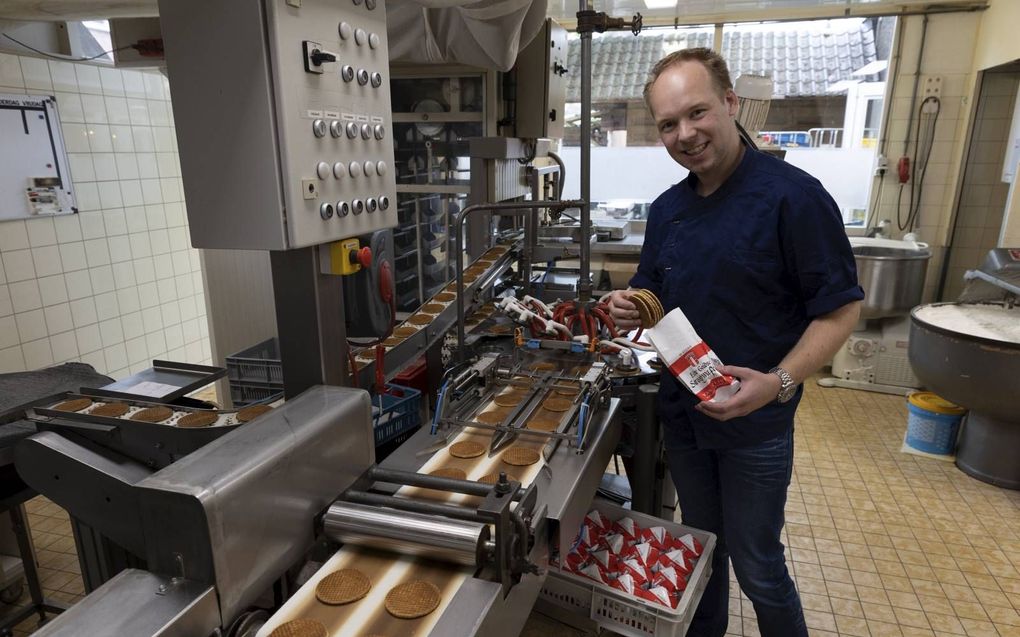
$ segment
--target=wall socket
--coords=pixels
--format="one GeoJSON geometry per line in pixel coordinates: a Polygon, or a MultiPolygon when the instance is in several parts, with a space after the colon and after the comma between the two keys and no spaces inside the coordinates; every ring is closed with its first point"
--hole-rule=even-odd
{"type": "Polygon", "coordinates": [[[941,98],[942,77],[937,75],[923,75],[921,79],[921,92],[920,97],[923,99],[930,97],[941,98]]]}

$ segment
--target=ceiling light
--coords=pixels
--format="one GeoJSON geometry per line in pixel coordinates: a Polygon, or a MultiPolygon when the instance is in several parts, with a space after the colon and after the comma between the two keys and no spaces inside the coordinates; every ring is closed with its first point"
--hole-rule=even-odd
{"type": "Polygon", "coordinates": [[[676,0],[644,0],[644,3],[648,9],[659,9],[672,8],[676,6],[676,0]]]}

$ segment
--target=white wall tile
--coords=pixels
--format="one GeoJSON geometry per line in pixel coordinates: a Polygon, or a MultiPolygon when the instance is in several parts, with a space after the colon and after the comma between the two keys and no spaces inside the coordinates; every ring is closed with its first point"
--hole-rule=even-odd
{"type": "Polygon", "coordinates": [[[163,194],[160,184],[160,180],[156,179],[142,179],[141,181],[144,203],[147,205],[153,205],[162,203],[164,201],[163,194]]]}
{"type": "Polygon", "coordinates": [[[106,234],[105,220],[105,216],[102,210],[98,210],[80,213],[79,216],[82,238],[86,240],[105,238],[106,234]]]}
{"type": "Polygon", "coordinates": [[[144,335],[144,324],[142,318],[141,312],[137,311],[136,312],[126,313],[120,317],[123,331],[125,339],[133,339],[144,335]]]}
{"type": "Polygon", "coordinates": [[[87,240],[84,243],[87,261],[90,268],[110,264],[110,258],[109,250],[106,238],[87,240]]]}
{"type": "Polygon", "coordinates": [[[165,356],[167,348],[163,330],[159,330],[145,335],[149,358],[161,358],[165,356]]]}
{"type": "Polygon", "coordinates": [[[196,341],[185,344],[186,356],[185,360],[192,361],[198,361],[203,360],[203,350],[201,341],[196,341]]]}
{"type": "Polygon", "coordinates": [[[95,182],[75,184],[75,197],[78,208],[80,212],[87,212],[100,210],[101,206],[99,196],[98,189],[95,182]]]}
{"type": "Polygon", "coordinates": [[[94,95],[82,94],[81,99],[82,108],[85,123],[91,125],[109,123],[105,100],[102,95],[94,95]]]}
{"type": "Polygon", "coordinates": [[[9,290],[8,285],[4,284],[0,284],[0,317],[10,315],[14,312],[9,290]]]}
{"type": "Polygon", "coordinates": [[[79,90],[82,94],[102,94],[102,89],[98,67],[85,64],[76,64],[75,69],[79,90]]]}
{"type": "Polygon", "coordinates": [[[139,126],[133,126],[132,129],[135,151],[141,153],[146,152],[151,153],[155,150],[153,134],[151,127],[139,126]]]}
{"type": "Polygon", "coordinates": [[[111,268],[113,272],[115,287],[118,289],[122,289],[135,286],[136,282],[134,266],[131,261],[125,261],[112,264],[111,268]]]}
{"type": "Polygon", "coordinates": [[[120,208],[124,205],[119,182],[106,181],[97,183],[101,205],[103,209],[120,208]]]}
{"type": "Polygon", "coordinates": [[[160,306],[160,310],[162,314],[164,326],[168,326],[181,323],[181,314],[178,302],[175,300],[163,303],[160,306]]]}
{"type": "Polygon", "coordinates": [[[98,322],[98,318],[94,297],[86,297],[70,302],[70,307],[74,326],[78,328],[98,322]]]}
{"type": "Polygon", "coordinates": [[[113,145],[114,152],[119,153],[133,153],[135,150],[132,131],[130,126],[124,125],[110,125],[111,141],[113,145]]]}
{"type": "Polygon", "coordinates": [[[165,336],[168,349],[173,350],[184,346],[184,338],[182,329],[179,323],[168,327],[164,331],[165,336]]]}
{"type": "Polygon", "coordinates": [[[160,204],[157,205],[145,206],[146,222],[150,231],[168,227],[167,226],[167,220],[164,206],[160,204]]]}
{"type": "Polygon", "coordinates": [[[112,263],[118,263],[131,260],[132,256],[128,235],[119,235],[115,236],[110,236],[107,240],[109,247],[110,257],[112,263]]]}
{"type": "Polygon", "coordinates": [[[61,304],[50,306],[44,308],[44,315],[48,329],[51,333],[58,333],[65,332],[74,328],[72,316],[69,303],[61,303],[61,304]]]}
{"type": "MultiPolygon", "coordinates": [[[[96,181],[114,181],[119,178],[117,168],[115,157],[114,153],[93,153],[92,157],[94,168],[94,172],[96,181]]],[[[102,191],[100,188],[100,196],[102,202],[102,191]]]]}
{"type": "Polygon", "coordinates": [[[124,86],[121,72],[119,69],[103,67],[100,70],[100,76],[103,93],[105,95],[120,96],[124,96],[124,86]]]}
{"type": "Polygon", "coordinates": [[[28,234],[30,246],[35,247],[54,245],[57,243],[56,231],[53,218],[44,217],[35,219],[26,220],[25,226],[28,234]]]}
{"type": "MultiPolygon", "coordinates": [[[[149,235],[152,253],[156,255],[162,254],[170,252],[170,246],[169,233],[167,229],[160,228],[155,230],[150,230],[149,235]]],[[[150,222],[150,228],[152,225],[150,222]]]]}
{"type": "Polygon", "coordinates": [[[142,99],[127,99],[127,105],[131,124],[137,126],[152,126],[146,101],[142,99]]]}
{"type": "Polygon", "coordinates": [[[117,296],[117,292],[112,291],[96,295],[94,298],[98,320],[101,322],[117,318],[119,319],[120,312],[117,296]]]}
{"type": "MultiPolygon", "coordinates": [[[[191,248],[190,239],[187,228],[178,226],[179,227],[172,227],[168,229],[170,247],[172,252],[185,251],[184,259],[190,258],[189,252],[191,248]]],[[[190,271],[190,268],[186,268],[185,271],[190,271]]],[[[169,214],[168,221],[169,223],[169,214]]]]}
{"type": "Polygon", "coordinates": [[[164,89],[161,75],[157,72],[144,72],[143,77],[145,84],[145,96],[150,99],[166,99],[167,95],[164,89]]]}
{"type": "Polygon", "coordinates": [[[177,293],[175,283],[172,277],[160,279],[158,277],[156,282],[159,299],[163,300],[177,298],[177,293]]]}
{"type": "Polygon", "coordinates": [[[124,207],[135,207],[142,206],[144,202],[140,181],[133,179],[134,180],[122,181],[120,183],[123,200],[124,207]]]}
{"type": "Polygon", "coordinates": [[[151,125],[161,127],[170,127],[169,103],[163,101],[156,101],[150,100],[148,103],[149,114],[151,125]]]}
{"type": "Polygon", "coordinates": [[[66,273],[64,277],[69,300],[74,300],[92,296],[92,290],[90,274],[87,269],[66,273]]]}
{"type": "Polygon", "coordinates": [[[81,354],[85,354],[97,351],[102,348],[102,343],[98,324],[91,324],[75,330],[75,334],[79,352],[81,354]]]}
{"type": "Polygon", "coordinates": [[[132,254],[134,259],[149,257],[152,255],[152,250],[150,236],[149,232],[142,232],[129,235],[129,239],[131,246],[132,254]]]}
{"type": "Polygon", "coordinates": [[[78,89],[77,78],[75,72],[74,65],[69,62],[54,60],[49,60],[48,63],[53,87],[55,91],[64,91],[73,93],[77,93],[78,89]]]}
{"type": "Polygon", "coordinates": [[[76,335],[73,331],[70,331],[50,336],[50,344],[53,356],[55,362],[63,362],[77,360],[79,352],[78,351],[76,335]]]}
{"type": "Polygon", "coordinates": [[[162,196],[162,200],[165,202],[176,202],[181,200],[181,193],[182,191],[179,185],[180,180],[175,178],[162,178],[159,180],[162,196]]]}
{"type": "Polygon", "coordinates": [[[117,290],[118,303],[122,313],[136,312],[141,308],[137,290],[137,286],[133,285],[132,286],[117,290]]]}
{"type": "Polygon", "coordinates": [[[21,220],[3,221],[2,230],[0,233],[0,252],[5,252],[24,249],[31,247],[29,240],[25,221],[21,220]]]}
{"type": "Polygon", "coordinates": [[[32,249],[32,255],[37,277],[45,277],[63,272],[62,268],[59,249],[57,245],[50,245],[32,249]]]}
{"type": "Polygon", "coordinates": [[[137,287],[138,296],[140,305],[143,309],[155,307],[159,304],[159,297],[155,281],[152,282],[140,283],[137,287]]]}
{"type": "Polygon", "coordinates": [[[67,302],[68,298],[64,276],[59,274],[53,276],[45,277],[38,279],[38,283],[42,302],[44,306],[50,306],[67,302]]]}
{"type": "Polygon", "coordinates": [[[136,159],[138,171],[138,177],[142,179],[156,179],[159,175],[157,162],[155,153],[147,152],[140,152],[136,154],[136,159]]]}
{"type": "Polygon", "coordinates": [[[198,319],[192,319],[182,322],[181,326],[185,342],[189,344],[198,341],[202,338],[198,319]]]}
{"type": "MultiPolygon", "coordinates": [[[[168,227],[186,226],[187,221],[184,203],[180,201],[164,204],[166,214],[166,218],[168,227]]],[[[188,244],[190,247],[190,238],[188,244]]]]}
{"type": "Polygon", "coordinates": [[[156,154],[157,168],[161,178],[180,176],[179,166],[176,154],[168,152],[160,152],[156,154]]]}
{"type": "Polygon", "coordinates": [[[136,257],[133,262],[135,266],[136,281],[140,284],[155,281],[155,271],[153,262],[151,257],[140,258],[136,257]]]}
{"type": "MultiPolygon", "coordinates": [[[[123,343],[119,343],[111,347],[104,348],[104,355],[107,365],[107,369],[118,370],[127,366],[128,362],[126,349],[123,343]]],[[[115,373],[111,372],[111,375],[117,378],[117,374],[123,374],[122,370],[115,373]]]]}
{"type": "Polygon", "coordinates": [[[26,88],[49,91],[53,91],[53,86],[47,61],[42,59],[22,56],[20,58],[22,70],[26,88]]]}
{"type": "Polygon", "coordinates": [[[38,340],[22,344],[22,349],[25,359],[25,365],[27,370],[37,370],[52,365],[54,361],[48,338],[38,340]]]}
{"type": "Polygon", "coordinates": [[[106,232],[106,236],[110,237],[120,235],[126,235],[127,228],[125,212],[123,208],[106,209],[103,214],[104,225],[106,232]]]}
{"type": "Polygon", "coordinates": [[[121,322],[119,318],[115,318],[109,320],[100,322],[100,329],[101,337],[104,347],[108,347],[124,342],[124,334],[121,326],[121,322]]]}
{"type": "MultiPolygon", "coordinates": [[[[134,153],[129,152],[127,153],[116,153],[115,156],[119,178],[122,180],[137,180],[139,176],[137,160],[134,153]]],[[[141,205],[139,204],[130,204],[133,205],[141,205]]]]}
{"type": "Polygon", "coordinates": [[[151,307],[143,307],[141,313],[144,330],[146,334],[161,330],[163,329],[164,325],[162,321],[162,315],[158,305],[151,307]]]}
{"type": "Polygon", "coordinates": [[[87,153],[91,152],[88,130],[85,124],[72,122],[61,122],[61,126],[65,144],[65,148],[68,153],[87,153]]]}
{"type": "Polygon", "coordinates": [[[90,125],[88,127],[89,144],[91,152],[96,153],[100,153],[113,152],[112,139],[110,135],[110,127],[105,124],[90,125]]]}
{"type": "Polygon", "coordinates": [[[101,350],[80,354],[79,361],[89,365],[95,369],[98,373],[107,374],[108,376],[108,371],[105,365],[105,359],[101,350]]]}
{"type": "Polygon", "coordinates": [[[87,262],[84,247],[84,243],[80,241],[70,243],[63,243],[58,246],[63,270],[67,272],[84,269],[87,267],[87,262]]]}
{"type": "Polygon", "coordinates": [[[0,349],[0,373],[9,373],[25,371],[24,358],[20,345],[16,345],[5,349],[0,349]]]}
{"type": "Polygon", "coordinates": [[[106,96],[105,100],[108,122],[112,125],[131,125],[131,120],[129,114],[127,100],[121,97],[106,96]]]}
{"type": "Polygon", "coordinates": [[[24,81],[18,56],[11,55],[4,53],[0,53],[0,86],[20,88],[24,88],[24,81]]]}
{"type": "Polygon", "coordinates": [[[0,349],[5,349],[19,344],[20,343],[15,315],[0,317],[0,349]]]}
{"type": "Polygon", "coordinates": [[[100,294],[106,292],[115,290],[115,284],[112,272],[112,268],[108,265],[104,265],[96,268],[90,268],[89,272],[94,294],[100,294]]]}
{"type": "Polygon", "coordinates": [[[148,351],[146,345],[146,340],[143,336],[130,339],[125,342],[125,346],[129,363],[134,364],[147,360],[148,356],[148,351]]]}
{"type": "Polygon", "coordinates": [[[122,75],[124,89],[126,96],[130,98],[143,98],[146,96],[145,89],[145,85],[143,73],[139,71],[123,70],[122,75]]]}
{"type": "Polygon", "coordinates": [[[59,116],[62,123],[84,123],[85,121],[82,103],[80,95],[76,93],[70,93],[56,92],[54,96],[56,99],[59,116]]]}
{"type": "Polygon", "coordinates": [[[144,207],[140,206],[132,207],[126,205],[125,212],[129,233],[134,233],[145,232],[147,238],[147,232],[148,228],[146,220],[144,207]]]}
{"type": "Polygon", "coordinates": [[[47,328],[42,308],[28,312],[17,314],[15,316],[18,334],[22,343],[39,339],[48,336],[47,328]]]}
{"type": "Polygon", "coordinates": [[[155,152],[174,152],[175,150],[173,129],[166,127],[152,127],[154,147],[155,152]]]}
{"type": "Polygon", "coordinates": [[[174,276],[173,264],[171,255],[169,253],[154,255],[153,259],[157,281],[164,279],[168,279],[174,276]]]}
{"type": "Polygon", "coordinates": [[[181,251],[173,252],[172,255],[173,269],[175,276],[187,274],[191,272],[191,263],[188,251],[183,250],[181,251]]]}
{"type": "Polygon", "coordinates": [[[38,282],[34,279],[10,283],[8,287],[15,313],[24,312],[37,309],[42,307],[41,295],[39,289],[38,282]]]}
{"type": "Polygon", "coordinates": [[[35,270],[32,257],[32,251],[28,249],[3,252],[2,259],[6,275],[7,282],[13,282],[29,280],[35,278],[35,270]]]}
{"type": "Polygon", "coordinates": [[[7,282],[6,275],[3,265],[2,258],[0,258],[0,283],[5,283],[7,282]]]}
{"type": "Polygon", "coordinates": [[[84,182],[96,181],[96,177],[91,155],[87,153],[68,153],[69,169],[73,183],[78,184],[84,182]]]}

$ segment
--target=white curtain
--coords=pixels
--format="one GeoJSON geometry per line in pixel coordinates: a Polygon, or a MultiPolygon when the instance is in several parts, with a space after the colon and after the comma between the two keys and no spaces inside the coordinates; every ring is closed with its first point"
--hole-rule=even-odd
{"type": "Polygon", "coordinates": [[[539,31],[546,17],[546,0],[391,0],[387,5],[387,26],[390,60],[395,62],[418,63],[458,63],[507,71],[513,66],[519,50],[527,45],[539,31]]]}

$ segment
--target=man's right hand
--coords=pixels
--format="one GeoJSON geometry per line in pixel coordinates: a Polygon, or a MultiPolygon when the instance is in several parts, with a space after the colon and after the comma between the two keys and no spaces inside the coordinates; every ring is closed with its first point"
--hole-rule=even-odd
{"type": "Polygon", "coordinates": [[[630,290],[617,290],[610,293],[607,303],[610,311],[610,316],[618,329],[628,331],[641,327],[640,317],[636,307],[630,299],[634,292],[630,290]]]}

